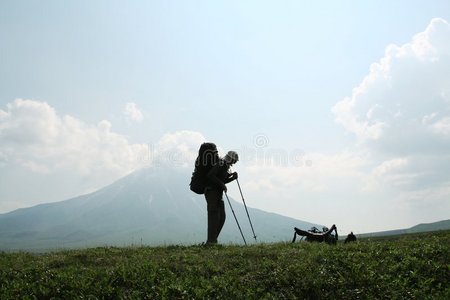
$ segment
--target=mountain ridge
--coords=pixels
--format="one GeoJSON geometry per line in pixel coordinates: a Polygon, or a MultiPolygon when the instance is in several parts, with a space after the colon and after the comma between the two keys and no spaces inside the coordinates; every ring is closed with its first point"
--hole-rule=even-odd
{"type": "Polygon", "coordinates": [[[450,219],[446,219],[448,220],[444,220],[428,223],[421,223],[405,229],[397,229],[393,230],[383,231],[368,233],[358,234],[358,236],[363,237],[377,237],[397,235],[405,234],[418,233],[435,231],[444,230],[450,230],[450,219]]]}
{"type": "MultiPolygon", "coordinates": [[[[130,174],[94,192],[57,202],[40,204],[29,208],[23,208],[0,215],[0,250],[19,250],[42,251],[64,248],[76,248],[100,246],[123,246],[141,243],[147,245],[190,244],[198,244],[206,240],[206,203],[203,195],[196,195],[189,190],[188,182],[190,177],[189,172],[161,167],[142,169],[130,174]]],[[[277,242],[288,241],[292,239],[294,227],[308,229],[313,226],[321,228],[322,226],[254,208],[248,207],[258,242],[277,242]]],[[[444,229],[450,229],[450,219],[437,222],[421,224],[405,229],[358,234],[361,237],[384,236],[444,229]]],[[[225,203],[227,219],[219,239],[219,243],[228,243],[239,244],[243,242],[228,204],[225,203]]],[[[253,242],[251,229],[242,203],[229,197],[248,243],[253,242]]]]}
{"type": "MultiPolygon", "coordinates": [[[[189,173],[163,167],[141,169],[122,178],[109,185],[94,192],[58,202],[41,204],[28,208],[24,208],[0,215],[0,249],[43,250],[58,248],[73,248],[110,245],[122,246],[137,243],[149,245],[180,244],[194,244],[203,242],[206,238],[206,203],[203,196],[192,193],[189,189],[188,182],[190,177],[189,173]]],[[[292,237],[294,226],[305,228],[319,225],[248,207],[259,242],[289,241],[292,237]]],[[[220,243],[243,243],[228,203],[225,203],[227,219],[219,239],[220,243]]],[[[242,203],[234,200],[230,199],[248,243],[252,240],[251,229],[242,203]]]]}

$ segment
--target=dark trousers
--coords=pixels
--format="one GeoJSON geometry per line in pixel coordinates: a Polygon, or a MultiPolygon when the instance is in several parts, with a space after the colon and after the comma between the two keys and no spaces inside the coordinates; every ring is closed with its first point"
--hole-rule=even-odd
{"type": "Polygon", "coordinates": [[[207,202],[208,222],[208,229],[207,227],[208,234],[207,239],[207,243],[212,244],[217,243],[217,239],[221,231],[225,221],[225,212],[224,203],[222,199],[223,192],[213,189],[209,189],[207,188],[205,192],[205,198],[207,202]]]}

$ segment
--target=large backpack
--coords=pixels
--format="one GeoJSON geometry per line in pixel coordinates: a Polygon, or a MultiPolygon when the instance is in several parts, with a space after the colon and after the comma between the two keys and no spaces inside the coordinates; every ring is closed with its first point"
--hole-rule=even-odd
{"type": "Polygon", "coordinates": [[[219,158],[217,152],[217,146],[213,143],[203,143],[200,147],[197,159],[196,158],[194,171],[192,174],[190,185],[190,190],[198,194],[203,194],[206,187],[209,182],[207,175],[213,165],[217,163],[219,158]]]}

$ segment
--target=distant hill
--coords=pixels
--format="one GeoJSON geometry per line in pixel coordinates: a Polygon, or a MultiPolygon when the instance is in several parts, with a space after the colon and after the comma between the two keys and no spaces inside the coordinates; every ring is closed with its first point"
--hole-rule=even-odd
{"type": "Polygon", "coordinates": [[[445,220],[431,223],[427,223],[419,224],[408,229],[407,228],[407,233],[414,233],[425,232],[443,230],[450,230],[450,218],[449,220],[445,220]]]}
{"type": "Polygon", "coordinates": [[[449,220],[445,220],[431,223],[427,223],[419,224],[407,229],[402,229],[386,231],[377,232],[361,234],[357,235],[360,237],[375,237],[388,236],[405,234],[426,232],[444,230],[450,230],[450,218],[449,220]]]}
{"type": "MultiPolygon", "coordinates": [[[[196,244],[206,241],[206,203],[203,195],[196,195],[189,190],[190,173],[168,168],[145,168],[131,174],[96,192],[60,202],[39,205],[29,208],[20,209],[4,214],[0,214],[0,250],[16,249],[29,250],[41,250],[65,248],[74,248],[111,245],[121,246],[130,245],[196,244]]],[[[288,241],[293,237],[293,227],[309,228],[318,225],[249,207],[249,212],[259,242],[288,241]]],[[[220,243],[243,243],[228,203],[225,203],[227,219],[219,239],[220,243]]],[[[242,202],[230,199],[248,243],[254,240],[242,202]]]]}

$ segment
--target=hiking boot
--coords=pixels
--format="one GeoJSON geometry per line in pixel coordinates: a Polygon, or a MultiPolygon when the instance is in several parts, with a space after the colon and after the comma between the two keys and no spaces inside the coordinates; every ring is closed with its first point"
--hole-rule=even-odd
{"type": "Polygon", "coordinates": [[[203,245],[206,246],[214,246],[218,244],[217,241],[208,241],[203,245]]]}

